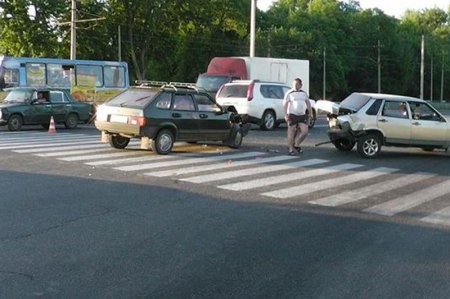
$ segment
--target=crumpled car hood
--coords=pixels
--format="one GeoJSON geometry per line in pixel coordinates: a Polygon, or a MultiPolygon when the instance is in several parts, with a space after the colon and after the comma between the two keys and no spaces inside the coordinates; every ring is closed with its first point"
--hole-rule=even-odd
{"type": "Polygon", "coordinates": [[[326,100],[318,100],[315,104],[315,108],[318,110],[337,115],[339,114],[339,111],[340,105],[334,102],[326,100]]]}

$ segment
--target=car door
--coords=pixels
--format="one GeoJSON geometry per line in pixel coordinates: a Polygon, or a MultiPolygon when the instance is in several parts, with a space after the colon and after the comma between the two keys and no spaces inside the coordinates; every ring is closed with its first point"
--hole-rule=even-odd
{"type": "Polygon", "coordinates": [[[65,94],[61,91],[50,91],[50,99],[52,110],[52,112],[55,122],[63,122],[66,120],[66,116],[68,115],[72,108],[71,106],[72,104],[66,99],[65,94]]]}
{"type": "Polygon", "coordinates": [[[387,143],[402,144],[410,144],[411,136],[411,122],[410,111],[406,108],[406,114],[400,113],[399,110],[400,105],[404,104],[407,108],[406,102],[391,100],[385,100],[378,114],[377,119],[377,127],[382,130],[385,137],[387,143]]]}
{"type": "MultiPolygon", "coordinates": [[[[27,123],[46,124],[50,123],[50,119],[52,115],[52,107],[50,102],[49,101],[43,102],[39,102],[35,99],[37,99],[37,94],[35,91],[33,94],[33,100],[31,103],[30,109],[28,114],[28,118],[24,120],[27,123]]],[[[48,100],[48,94],[45,94],[45,96],[48,100]]]]}
{"type": "Polygon", "coordinates": [[[193,99],[190,94],[176,93],[174,97],[172,111],[172,118],[173,122],[176,126],[178,132],[177,139],[184,140],[191,140],[193,141],[198,140],[199,135],[197,122],[199,118],[198,112],[196,111],[193,99]]]}
{"type": "Polygon", "coordinates": [[[443,146],[447,142],[449,126],[448,121],[431,108],[427,103],[411,102],[410,105],[412,113],[411,139],[411,143],[415,145],[443,146]]]}
{"type": "Polygon", "coordinates": [[[227,113],[222,113],[222,108],[215,103],[212,99],[205,95],[199,94],[194,94],[194,100],[196,104],[199,118],[197,122],[198,129],[199,135],[200,140],[225,140],[230,132],[228,122],[227,113]]]}

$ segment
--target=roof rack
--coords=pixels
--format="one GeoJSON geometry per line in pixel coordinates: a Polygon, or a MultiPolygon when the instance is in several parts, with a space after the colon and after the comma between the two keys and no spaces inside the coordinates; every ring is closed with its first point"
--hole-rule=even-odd
{"type": "Polygon", "coordinates": [[[177,90],[177,86],[179,88],[186,88],[193,89],[197,91],[199,90],[196,87],[195,83],[177,82],[154,81],[149,80],[136,80],[135,83],[142,87],[157,86],[163,88],[172,88],[176,90],[177,90]]]}

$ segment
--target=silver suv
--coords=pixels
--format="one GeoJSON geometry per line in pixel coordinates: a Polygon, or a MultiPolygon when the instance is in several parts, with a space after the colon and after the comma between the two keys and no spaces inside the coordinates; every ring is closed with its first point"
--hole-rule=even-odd
{"type": "MultiPolygon", "coordinates": [[[[235,80],[222,86],[218,92],[216,97],[216,101],[219,105],[229,107],[234,107],[238,114],[241,116],[244,123],[251,123],[259,125],[262,130],[271,130],[277,127],[282,123],[285,122],[284,118],[285,114],[283,104],[283,100],[284,96],[290,87],[282,83],[261,81],[257,80],[235,80]]],[[[310,119],[310,129],[314,126],[316,118],[316,112],[314,106],[315,102],[310,100],[313,107],[313,115],[310,119]]]]}
{"type": "Polygon", "coordinates": [[[358,153],[364,158],[375,158],[379,153],[382,146],[419,147],[426,151],[432,151],[438,148],[447,150],[450,146],[450,125],[448,120],[431,105],[427,102],[417,98],[395,95],[363,93],[353,93],[339,104],[327,101],[317,101],[315,108],[328,112],[329,128],[328,134],[330,141],[340,151],[351,151],[356,143],[358,153]]]}

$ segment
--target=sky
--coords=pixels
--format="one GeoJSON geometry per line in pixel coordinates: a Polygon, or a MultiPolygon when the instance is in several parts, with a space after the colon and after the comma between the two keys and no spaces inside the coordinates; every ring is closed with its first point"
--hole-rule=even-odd
{"type": "MultiPolygon", "coordinates": [[[[393,16],[399,18],[400,18],[407,9],[420,10],[426,8],[432,8],[437,7],[447,12],[450,4],[450,0],[359,0],[361,8],[365,9],[378,7],[380,9],[387,15],[393,16]]],[[[277,0],[257,0],[257,4],[258,8],[264,11],[268,9],[271,4],[277,0]]]]}

